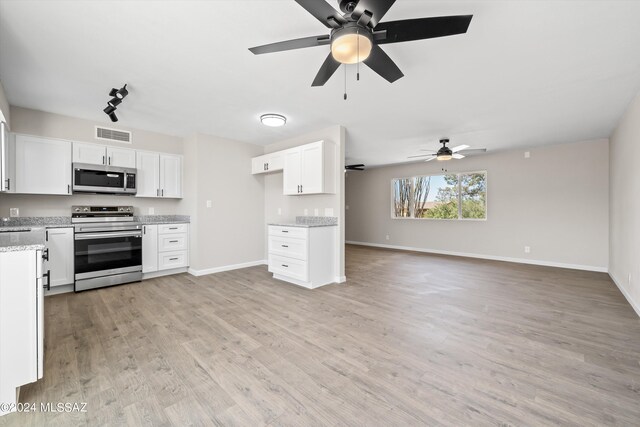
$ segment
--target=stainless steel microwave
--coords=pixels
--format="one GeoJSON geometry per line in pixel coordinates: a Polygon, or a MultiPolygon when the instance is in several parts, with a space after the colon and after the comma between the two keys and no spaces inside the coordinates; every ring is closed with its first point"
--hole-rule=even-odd
{"type": "Polygon", "coordinates": [[[117,167],[108,165],[98,165],[79,163],[73,163],[73,193],[98,193],[111,194],[132,195],[136,195],[136,177],[137,173],[136,169],[130,168],[117,167]]]}

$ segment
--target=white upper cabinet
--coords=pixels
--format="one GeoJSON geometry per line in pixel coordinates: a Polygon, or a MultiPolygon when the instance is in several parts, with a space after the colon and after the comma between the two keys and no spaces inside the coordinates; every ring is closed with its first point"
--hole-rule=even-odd
{"type": "Polygon", "coordinates": [[[120,167],[136,168],[136,150],[109,146],[99,144],[77,143],[73,143],[73,162],[98,165],[108,165],[120,167]]]}
{"type": "Polygon", "coordinates": [[[160,183],[160,157],[159,153],[138,151],[136,159],[137,177],[137,188],[136,197],[159,197],[160,183]]]}
{"type": "Polygon", "coordinates": [[[138,151],[136,164],[137,172],[137,197],[149,197],[182,198],[182,155],[177,155],[138,151]]]}
{"type": "Polygon", "coordinates": [[[160,154],[160,196],[166,198],[182,198],[182,156],[165,154],[160,154]]]}
{"type": "Polygon", "coordinates": [[[336,151],[335,144],[325,141],[318,141],[289,149],[284,151],[284,162],[283,193],[286,195],[296,195],[330,193],[336,193],[336,151]]]}
{"type": "Polygon", "coordinates": [[[301,151],[297,148],[287,150],[283,152],[284,165],[283,180],[283,194],[288,195],[293,195],[300,194],[301,172],[301,151]]]}
{"type": "Polygon", "coordinates": [[[52,139],[23,135],[16,135],[15,147],[16,163],[15,167],[16,193],[37,194],[71,195],[72,152],[71,142],[62,140],[52,139]]]}
{"type": "Polygon", "coordinates": [[[113,166],[129,168],[136,168],[136,151],[132,149],[121,148],[108,146],[107,145],[106,150],[107,164],[113,166]]]}
{"type": "Polygon", "coordinates": [[[252,158],[252,174],[260,174],[274,172],[283,170],[284,164],[284,159],[283,150],[278,152],[272,153],[257,157],[252,158]]]}
{"type": "Polygon", "coordinates": [[[79,143],[73,142],[73,163],[80,163],[100,165],[105,165],[107,160],[106,157],[106,149],[104,145],[93,144],[79,143]]]}

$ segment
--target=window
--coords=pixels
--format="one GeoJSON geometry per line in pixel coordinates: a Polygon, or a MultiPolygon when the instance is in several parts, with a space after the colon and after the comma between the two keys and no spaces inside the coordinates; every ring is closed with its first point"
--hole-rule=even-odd
{"type": "Polygon", "coordinates": [[[392,217],[397,218],[438,219],[486,219],[486,172],[472,172],[468,173],[422,176],[396,179],[392,180],[393,194],[393,202],[392,217]]]}

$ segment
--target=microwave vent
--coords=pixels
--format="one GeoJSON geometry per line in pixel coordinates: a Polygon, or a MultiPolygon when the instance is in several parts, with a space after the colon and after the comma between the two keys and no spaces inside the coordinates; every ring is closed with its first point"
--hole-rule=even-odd
{"type": "Polygon", "coordinates": [[[96,126],[96,134],[95,138],[99,140],[103,140],[114,141],[122,143],[131,143],[131,132],[113,129],[96,126]]]}

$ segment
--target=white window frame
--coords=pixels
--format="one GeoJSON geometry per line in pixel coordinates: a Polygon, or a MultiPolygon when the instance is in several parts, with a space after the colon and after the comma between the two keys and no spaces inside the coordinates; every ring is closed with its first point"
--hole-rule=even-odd
{"type": "MultiPolygon", "coordinates": [[[[488,196],[488,174],[487,170],[471,170],[473,171],[450,172],[433,174],[419,175],[415,175],[407,177],[396,177],[391,179],[390,184],[390,213],[391,219],[398,220],[424,220],[447,221],[487,221],[489,214],[488,205],[489,207],[488,196]],[[417,218],[413,216],[413,195],[411,197],[409,202],[411,214],[409,217],[396,217],[394,210],[394,199],[395,195],[394,188],[394,183],[396,180],[411,179],[418,177],[428,177],[448,175],[452,175],[454,174],[458,176],[458,218],[417,218]],[[485,177],[485,218],[462,218],[462,199],[460,175],[474,174],[475,173],[482,173],[485,177]]],[[[411,190],[411,195],[414,193],[411,190]]]]}

